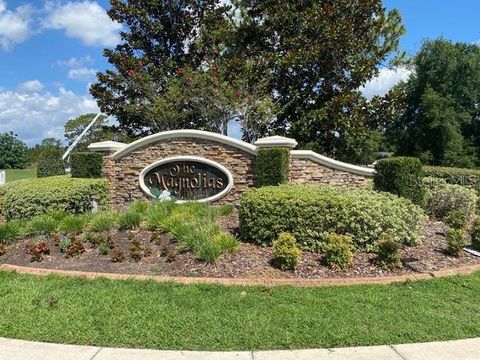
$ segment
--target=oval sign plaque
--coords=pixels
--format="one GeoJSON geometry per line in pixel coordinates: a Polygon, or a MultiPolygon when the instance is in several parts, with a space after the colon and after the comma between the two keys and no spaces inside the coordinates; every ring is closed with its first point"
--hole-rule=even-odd
{"type": "Polygon", "coordinates": [[[216,200],[224,196],[230,191],[233,186],[233,178],[230,172],[223,166],[213,161],[201,157],[183,156],[178,156],[161,160],[145,168],[140,175],[140,185],[143,191],[152,196],[152,189],[156,188],[161,191],[166,190],[172,191],[177,199],[181,201],[187,201],[191,200],[204,202],[208,202],[216,200]]]}

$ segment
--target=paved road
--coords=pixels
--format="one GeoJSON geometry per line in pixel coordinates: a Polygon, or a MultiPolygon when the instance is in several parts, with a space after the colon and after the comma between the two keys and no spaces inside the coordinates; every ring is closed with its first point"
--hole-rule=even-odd
{"type": "Polygon", "coordinates": [[[410,344],[387,346],[380,346],[345,348],[286,351],[200,352],[143,350],[50,344],[0,338],[0,360],[114,360],[208,360],[336,360],[450,360],[480,360],[480,338],[454,341],[410,344]]]}

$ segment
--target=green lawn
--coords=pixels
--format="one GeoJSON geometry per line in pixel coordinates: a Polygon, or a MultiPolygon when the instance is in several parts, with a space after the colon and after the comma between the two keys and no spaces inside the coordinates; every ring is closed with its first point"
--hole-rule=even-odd
{"type": "Polygon", "coordinates": [[[36,168],[31,168],[27,169],[7,169],[6,172],[6,182],[10,182],[23,179],[36,177],[37,176],[37,172],[36,168]]]}
{"type": "Polygon", "coordinates": [[[104,279],[90,280],[54,276],[39,277],[2,271],[0,275],[0,336],[22,339],[77,344],[164,349],[229,350],[333,347],[344,346],[383,344],[454,339],[480,336],[480,274],[389,285],[310,288],[278,287],[226,287],[211,285],[182,285],[149,281],[113,281],[104,279]]]}

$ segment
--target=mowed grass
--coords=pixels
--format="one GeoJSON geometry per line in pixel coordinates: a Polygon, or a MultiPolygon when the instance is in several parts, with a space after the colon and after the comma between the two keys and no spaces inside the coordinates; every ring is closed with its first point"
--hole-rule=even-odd
{"type": "Polygon", "coordinates": [[[21,339],[74,344],[162,349],[209,350],[236,350],[309,348],[385,344],[454,339],[480,336],[480,274],[389,285],[310,288],[278,287],[228,287],[209,285],[184,285],[146,281],[113,281],[104,279],[90,280],[54,276],[39,277],[2,271],[0,275],[0,336],[21,339]]]}
{"type": "Polygon", "coordinates": [[[9,182],[25,179],[30,178],[35,178],[37,175],[37,169],[35,168],[30,168],[26,169],[9,169],[5,170],[6,172],[6,181],[9,182]]]}

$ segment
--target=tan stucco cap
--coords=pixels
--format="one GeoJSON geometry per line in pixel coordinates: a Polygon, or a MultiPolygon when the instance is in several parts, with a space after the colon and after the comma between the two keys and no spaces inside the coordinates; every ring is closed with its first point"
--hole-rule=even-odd
{"type": "Polygon", "coordinates": [[[279,136],[272,136],[263,138],[257,140],[254,144],[259,147],[278,147],[295,148],[298,144],[296,140],[290,138],[279,136]]]}
{"type": "Polygon", "coordinates": [[[98,152],[115,152],[122,149],[127,146],[127,144],[113,141],[102,141],[104,142],[99,142],[90,144],[87,148],[91,151],[98,152]]]}

